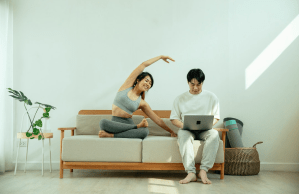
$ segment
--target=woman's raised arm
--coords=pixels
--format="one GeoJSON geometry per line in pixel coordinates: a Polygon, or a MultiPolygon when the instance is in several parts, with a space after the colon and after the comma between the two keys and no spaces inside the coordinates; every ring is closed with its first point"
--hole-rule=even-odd
{"type": "Polygon", "coordinates": [[[124,83],[120,88],[119,91],[125,90],[126,89],[132,86],[133,86],[134,82],[139,74],[143,72],[145,68],[149,66],[159,60],[162,59],[166,62],[168,63],[170,62],[166,60],[168,59],[172,61],[174,61],[173,59],[168,56],[161,55],[154,58],[148,60],[139,65],[129,76],[124,83]]]}

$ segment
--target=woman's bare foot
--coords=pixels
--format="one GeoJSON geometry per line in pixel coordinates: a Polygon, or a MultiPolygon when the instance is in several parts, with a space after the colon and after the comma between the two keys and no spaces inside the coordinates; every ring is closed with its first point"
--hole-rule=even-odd
{"type": "Polygon", "coordinates": [[[99,138],[113,138],[114,136],[114,134],[107,133],[106,131],[102,130],[100,130],[98,136],[99,134],[99,138]]]}
{"type": "Polygon", "coordinates": [[[148,127],[148,123],[146,119],[143,119],[137,126],[137,128],[146,127],[148,127]]]}
{"type": "Polygon", "coordinates": [[[207,178],[207,174],[206,171],[201,169],[198,175],[200,177],[198,178],[202,178],[201,179],[204,184],[212,184],[212,182],[207,178]]]}
{"type": "Polygon", "coordinates": [[[196,174],[194,173],[189,173],[185,178],[185,179],[179,181],[180,184],[186,184],[190,182],[196,182],[197,180],[196,174]]]}

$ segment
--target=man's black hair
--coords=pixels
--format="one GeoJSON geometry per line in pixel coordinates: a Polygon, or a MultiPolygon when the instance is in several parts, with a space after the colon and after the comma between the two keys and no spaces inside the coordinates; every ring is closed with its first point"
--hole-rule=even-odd
{"type": "Polygon", "coordinates": [[[198,80],[197,81],[200,83],[204,82],[205,78],[205,75],[201,69],[192,69],[188,72],[187,77],[188,82],[192,82],[190,81],[194,78],[198,80]]]}

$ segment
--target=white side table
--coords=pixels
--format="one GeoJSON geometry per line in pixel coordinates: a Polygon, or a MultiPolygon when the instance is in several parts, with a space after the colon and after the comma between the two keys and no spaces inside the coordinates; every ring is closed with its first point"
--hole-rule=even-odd
{"type": "MultiPolygon", "coordinates": [[[[18,148],[17,152],[15,168],[14,175],[16,175],[17,164],[18,156],[20,145],[21,140],[23,139],[27,139],[26,154],[25,163],[24,172],[26,172],[27,158],[28,153],[28,149],[29,139],[33,137],[35,138],[33,139],[38,139],[38,136],[40,135],[32,135],[31,137],[27,137],[26,134],[27,133],[17,133],[17,138],[20,139],[18,146],[18,148]]],[[[52,172],[51,155],[51,143],[50,139],[53,138],[53,133],[43,133],[43,135],[45,139],[49,139],[49,143],[50,157],[50,172],[52,172]]],[[[42,141],[42,175],[43,177],[44,163],[44,139],[40,140],[42,141]]]]}

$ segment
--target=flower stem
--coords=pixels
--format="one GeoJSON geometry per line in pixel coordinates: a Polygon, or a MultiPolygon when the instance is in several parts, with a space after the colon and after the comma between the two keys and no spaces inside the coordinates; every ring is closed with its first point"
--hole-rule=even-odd
{"type": "MultiPolygon", "coordinates": [[[[39,104],[39,107],[37,109],[33,118],[33,122],[34,120],[36,115],[38,110],[39,110],[40,106],[39,104]]],[[[30,129],[30,126],[29,129],[28,128],[27,133],[30,129]]]]}
{"type": "MultiPolygon", "coordinates": [[[[33,125],[32,121],[30,117],[27,109],[25,104],[24,102],[24,106],[25,108],[30,121],[32,129],[33,131],[33,125]]],[[[30,129],[30,126],[28,130],[27,133],[30,129]]]]}

